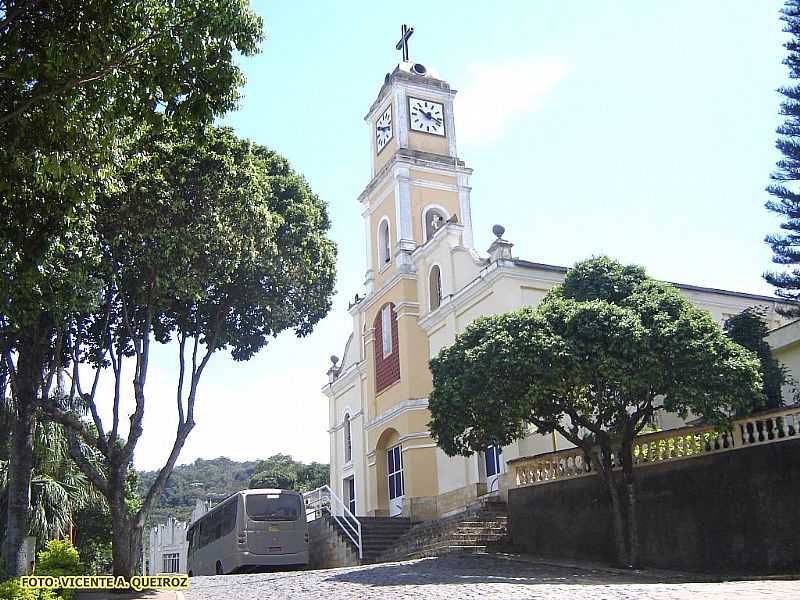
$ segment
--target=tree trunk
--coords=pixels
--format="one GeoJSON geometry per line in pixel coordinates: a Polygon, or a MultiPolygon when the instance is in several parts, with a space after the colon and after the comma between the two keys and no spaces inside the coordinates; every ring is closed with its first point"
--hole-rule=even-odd
{"type": "Polygon", "coordinates": [[[627,505],[627,521],[628,543],[630,566],[636,568],[639,566],[639,556],[638,525],[637,520],[635,478],[633,470],[632,453],[632,443],[629,441],[623,443],[622,453],[623,478],[625,486],[627,505]]]}
{"type": "Polygon", "coordinates": [[[137,520],[128,516],[127,508],[123,497],[118,496],[112,502],[111,512],[112,520],[112,559],[114,576],[122,576],[128,579],[137,574],[140,559],[142,555],[143,526],[137,520]]]}
{"type": "Polygon", "coordinates": [[[611,503],[614,535],[618,565],[625,567],[631,566],[626,545],[625,529],[622,506],[614,477],[610,451],[606,449],[601,449],[602,457],[598,456],[598,452],[592,452],[591,457],[595,471],[599,474],[609,493],[611,503]]]}
{"type": "Polygon", "coordinates": [[[7,494],[7,508],[6,535],[3,546],[3,554],[5,558],[5,576],[10,577],[20,577],[28,572],[28,562],[32,557],[27,558],[22,554],[23,543],[28,531],[28,518],[30,507],[30,492],[33,464],[33,439],[35,424],[35,409],[32,404],[19,398],[15,398],[17,405],[17,415],[12,421],[12,430],[10,436],[7,494]]]}
{"type": "Polygon", "coordinates": [[[36,418],[36,408],[42,388],[42,384],[46,366],[46,353],[47,337],[41,332],[48,331],[43,317],[36,325],[31,327],[27,335],[21,337],[19,345],[16,377],[12,381],[12,391],[15,408],[11,424],[8,474],[6,536],[2,546],[5,559],[5,576],[16,577],[26,574],[28,566],[22,553],[23,543],[28,531],[27,525],[30,508],[31,484],[33,465],[34,437],[36,418]]]}

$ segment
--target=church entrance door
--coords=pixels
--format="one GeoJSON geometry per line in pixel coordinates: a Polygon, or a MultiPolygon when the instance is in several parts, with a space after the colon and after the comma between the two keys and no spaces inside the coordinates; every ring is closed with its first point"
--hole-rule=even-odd
{"type": "Polygon", "coordinates": [[[387,472],[388,474],[389,516],[396,516],[401,514],[404,492],[403,470],[402,459],[402,448],[400,444],[387,450],[388,466],[387,472]]]}
{"type": "Polygon", "coordinates": [[[492,492],[497,490],[499,486],[499,477],[506,470],[502,456],[502,447],[496,445],[488,446],[484,454],[486,473],[487,492],[492,492]]]}

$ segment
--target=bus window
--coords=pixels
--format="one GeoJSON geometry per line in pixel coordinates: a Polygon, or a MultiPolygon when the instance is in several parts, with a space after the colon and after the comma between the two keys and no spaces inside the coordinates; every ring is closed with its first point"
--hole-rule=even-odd
{"type": "Polygon", "coordinates": [[[188,555],[192,556],[197,549],[199,538],[199,526],[190,529],[187,535],[188,541],[188,555]]]}
{"type": "Polygon", "coordinates": [[[247,514],[250,519],[256,521],[297,521],[300,515],[302,507],[301,506],[300,496],[292,494],[247,494],[245,501],[247,514]]]}
{"type": "Polygon", "coordinates": [[[234,501],[230,502],[225,506],[221,512],[221,532],[222,536],[226,536],[235,528],[238,505],[238,501],[234,501]]]}

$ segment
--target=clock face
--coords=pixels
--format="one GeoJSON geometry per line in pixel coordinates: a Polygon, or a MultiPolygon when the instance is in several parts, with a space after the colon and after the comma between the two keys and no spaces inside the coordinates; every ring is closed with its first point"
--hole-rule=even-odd
{"type": "Polygon", "coordinates": [[[376,142],[377,152],[381,151],[392,137],[392,118],[391,105],[386,110],[376,122],[376,142]]]}
{"type": "Polygon", "coordinates": [[[445,135],[444,114],[444,108],[442,104],[432,101],[409,97],[409,104],[410,122],[411,130],[423,132],[443,136],[445,135]]]}

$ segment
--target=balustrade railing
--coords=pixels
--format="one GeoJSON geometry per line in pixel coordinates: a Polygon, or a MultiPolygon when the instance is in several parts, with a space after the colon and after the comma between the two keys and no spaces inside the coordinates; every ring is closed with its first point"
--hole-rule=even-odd
{"type": "MultiPolygon", "coordinates": [[[[646,434],[637,437],[632,445],[633,465],[638,467],[713,453],[730,451],[757,445],[779,442],[792,439],[800,439],[800,406],[764,412],[734,421],[730,430],[720,432],[709,426],[687,427],[646,434]]],[[[515,487],[543,484],[555,481],[585,476],[593,473],[591,462],[581,449],[573,448],[564,450],[511,460],[508,464],[515,474],[513,481],[515,487]]],[[[613,468],[621,468],[621,457],[616,454],[612,456],[613,468]]]]}
{"type": "Polygon", "coordinates": [[[359,559],[363,559],[362,532],[361,523],[342,500],[336,495],[328,485],[324,485],[316,489],[303,494],[306,510],[307,521],[311,521],[323,517],[326,513],[336,522],[341,530],[354,544],[358,552],[359,559]]]}

